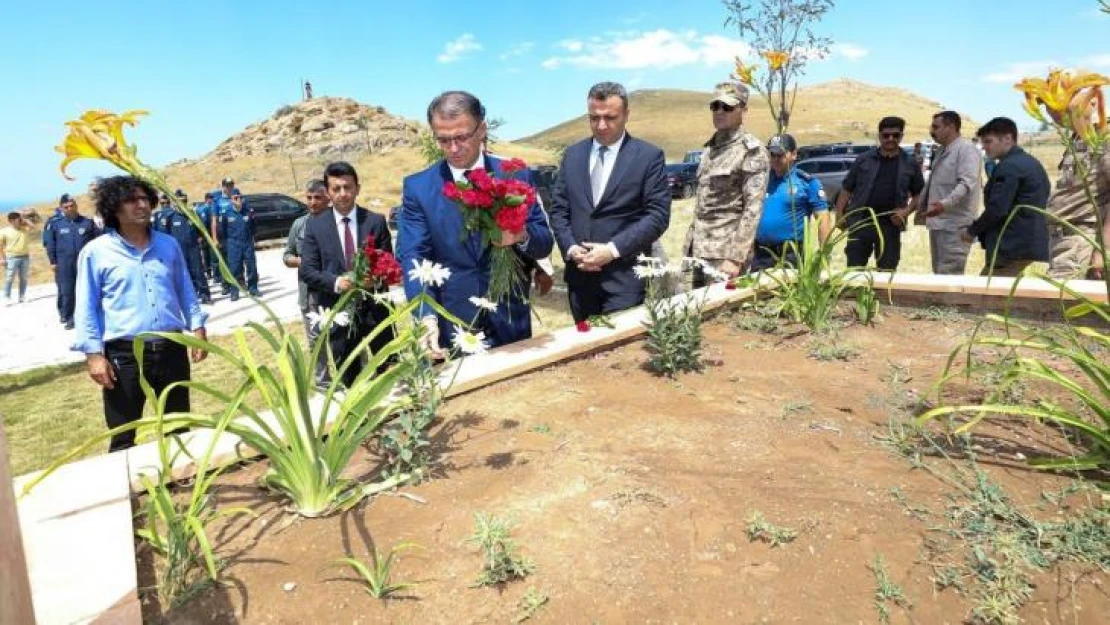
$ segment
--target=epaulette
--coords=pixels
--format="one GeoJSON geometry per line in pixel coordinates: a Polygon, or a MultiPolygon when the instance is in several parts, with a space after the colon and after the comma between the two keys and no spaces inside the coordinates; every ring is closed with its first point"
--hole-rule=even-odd
{"type": "Polygon", "coordinates": [[[749,133],[745,133],[742,138],[742,141],[746,147],[750,150],[754,150],[763,146],[762,142],[753,135],[749,133]]]}

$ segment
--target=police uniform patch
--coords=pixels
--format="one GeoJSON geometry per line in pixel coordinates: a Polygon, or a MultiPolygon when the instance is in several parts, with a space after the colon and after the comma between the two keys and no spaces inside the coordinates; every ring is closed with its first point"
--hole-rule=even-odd
{"type": "Polygon", "coordinates": [[[86,229],[84,228],[80,228],[79,227],[78,232],[79,235],[83,235],[86,231],[86,229]]]}
{"type": "Polygon", "coordinates": [[[823,188],[818,190],[818,197],[822,199],[827,199],[827,196],[823,188]]]}

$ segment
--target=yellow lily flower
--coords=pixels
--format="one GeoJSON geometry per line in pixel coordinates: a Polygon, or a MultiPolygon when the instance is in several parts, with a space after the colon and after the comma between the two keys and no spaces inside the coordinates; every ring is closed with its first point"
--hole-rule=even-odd
{"type": "Polygon", "coordinates": [[[95,158],[107,160],[124,170],[134,173],[141,165],[135,158],[136,149],[132,146],[128,145],[123,135],[123,125],[136,126],[138,117],[145,115],[147,111],[133,110],[118,115],[104,110],[91,110],[83,114],[80,118],[66,123],[70,130],[62,145],[54,149],[65,156],[60,166],[61,173],[68,179],[73,180],[66,172],[68,165],[79,158],[95,158]]]}
{"type": "Polygon", "coordinates": [[[769,66],[772,71],[778,70],[784,66],[791,56],[788,52],[778,51],[765,51],[760,54],[767,60],[769,66]]]}
{"type": "Polygon", "coordinates": [[[732,78],[739,81],[744,84],[749,86],[753,86],[754,80],[753,75],[754,71],[754,67],[745,65],[739,57],[735,57],[735,71],[732,75],[732,78]]]}
{"type": "Polygon", "coordinates": [[[1027,78],[1014,86],[1023,93],[1026,99],[1024,106],[1026,112],[1039,121],[1046,121],[1042,107],[1059,124],[1073,100],[1083,89],[1095,88],[1110,84],[1110,78],[1098,74],[1088,73],[1073,74],[1072,72],[1061,70],[1052,70],[1047,79],[1027,78]]]}
{"type": "Polygon", "coordinates": [[[1071,128],[1078,136],[1083,138],[1089,145],[1094,145],[1107,133],[1107,121],[1104,95],[1100,87],[1089,87],[1076,95],[1069,104],[1065,117],[1065,125],[1071,128]]]}

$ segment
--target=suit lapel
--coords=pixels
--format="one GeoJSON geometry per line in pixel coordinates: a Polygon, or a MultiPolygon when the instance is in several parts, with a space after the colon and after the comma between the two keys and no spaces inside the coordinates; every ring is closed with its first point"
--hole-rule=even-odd
{"type": "Polygon", "coordinates": [[[602,192],[601,199],[595,204],[595,210],[600,207],[608,196],[612,196],[614,190],[634,159],[634,155],[630,153],[636,148],[631,142],[631,137],[626,133],[618,151],[611,173],[602,192]]]}
{"type": "Polygon", "coordinates": [[[581,159],[579,164],[572,169],[579,178],[579,188],[583,189],[589,205],[591,208],[595,206],[592,190],[589,167],[590,167],[590,158],[592,151],[592,140],[588,140],[582,145],[581,154],[577,157],[581,159]]]}
{"type": "Polygon", "coordinates": [[[344,259],[343,244],[338,235],[336,223],[336,215],[333,208],[329,208],[326,213],[321,213],[320,217],[325,220],[323,224],[325,234],[322,249],[327,250],[334,250],[335,257],[338,261],[340,267],[344,267],[344,259]]]}

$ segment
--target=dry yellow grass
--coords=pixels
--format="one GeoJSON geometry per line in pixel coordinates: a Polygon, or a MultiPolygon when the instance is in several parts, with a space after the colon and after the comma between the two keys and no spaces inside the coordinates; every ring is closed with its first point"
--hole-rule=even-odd
{"type": "MultiPolygon", "coordinates": [[[[873,142],[878,120],[887,115],[896,115],[907,119],[906,141],[928,140],[928,127],[934,114],[944,109],[942,104],[904,90],[869,85],[846,78],[798,89],[790,130],[801,144],[838,141],[873,142]]],[[[699,148],[713,133],[708,105],[711,93],[679,90],[643,90],[630,94],[631,115],[628,130],[632,134],[662,147],[670,160],[680,160],[687,150],[699,148]]],[[[589,135],[589,125],[583,115],[521,140],[524,144],[562,147],[589,135]]],[[[773,119],[764,100],[753,93],[745,126],[757,136],[766,140],[774,131],[773,119]]],[[[975,123],[965,116],[965,121],[969,126],[975,123]]]]}
{"type": "MultiPolygon", "coordinates": [[[[271,192],[284,193],[300,198],[307,180],[320,177],[326,164],[335,160],[348,160],[359,172],[361,188],[359,204],[384,212],[400,202],[403,178],[427,167],[417,148],[396,148],[373,154],[362,152],[345,155],[314,158],[275,154],[242,158],[226,163],[207,161],[189,161],[172,165],[166,169],[165,174],[172,185],[183,189],[190,197],[198,200],[203,197],[203,193],[217,188],[221,179],[229,175],[236,180],[237,186],[243,193],[271,192]]],[[[557,156],[549,150],[512,143],[500,143],[491,145],[491,152],[512,157],[521,158],[532,164],[550,164],[555,162],[557,156]]]]}

